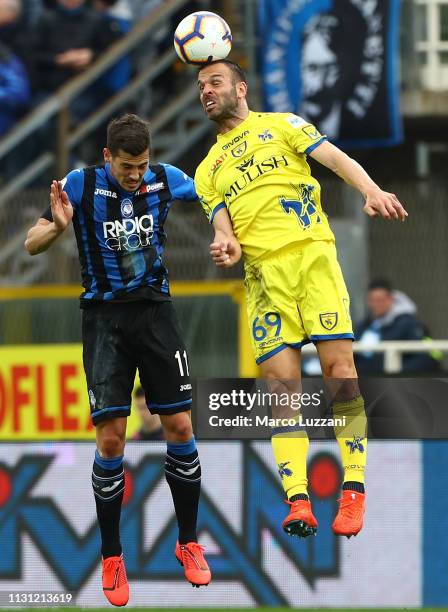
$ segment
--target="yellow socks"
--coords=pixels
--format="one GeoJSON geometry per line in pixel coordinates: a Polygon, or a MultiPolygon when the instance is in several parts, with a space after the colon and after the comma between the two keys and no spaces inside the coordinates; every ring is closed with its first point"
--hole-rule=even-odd
{"type": "Polygon", "coordinates": [[[365,469],[367,456],[367,420],[364,407],[364,401],[361,395],[359,395],[351,400],[340,402],[338,401],[333,403],[333,418],[345,418],[345,425],[335,425],[334,430],[339,445],[344,473],[344,482],[351,481],[359,482],[364,484],[365,469]]]}
{"type": "Polygon", "coordinates": [[[282,484],[288,499],[297,494],[307,494],[307,458],[309,443],[308,437],[306,431],[302,430],[272,434],[271,442],[277,466],[282,482],[282,484]]]}

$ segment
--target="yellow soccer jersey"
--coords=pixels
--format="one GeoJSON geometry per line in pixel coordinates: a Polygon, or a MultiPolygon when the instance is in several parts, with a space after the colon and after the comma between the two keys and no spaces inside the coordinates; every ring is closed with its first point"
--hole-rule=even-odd
{"type": "Polygon", "coordinates": [[[235,234],[241,244],[246,261],[252,263],[288,245],[309,239],[318,240],[335,240],[321,205],[319,183],[312,175],[305,157],[325,140],[315,127],[296,115],[285,113],[260,113],[251,111],[247,119],[232,130],[217,137],[217,141],[197,169],[195,176],[196,191],[210,222],[219,209],[226,206],[232,221],[235,234]]]}

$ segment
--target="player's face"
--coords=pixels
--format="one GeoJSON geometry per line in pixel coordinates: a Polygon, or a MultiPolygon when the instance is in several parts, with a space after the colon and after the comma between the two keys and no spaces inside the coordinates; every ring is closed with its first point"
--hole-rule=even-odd
{"type": "Polygon", "coordinates": [[[150,154],[148,149],[138,156],[133,156],[119,149],[117,155],[113,156],[109,150],[105,147],[104,152],[104,160],[110,164],[110,170],[112,174],[122,188],[128,191],[133,191],[139,188],[143,180],[143,177],[148,168],[150,154]]]}
{"type": "Polygon", "coordinates": [[[374,317],[377,318],[381,317],[387,314],[391,308],[393,304],[393,296],[390,292],[385,289],[379,288],[369,290],[367,301],[369,310],[374,317]]]}
{"type": "Polygon", "coordinates": [[[231,70],[225,64],[217,64],[202,69],[199,74],[198,83],[201,103],[209,119],[218,122],[235,116],[238,108],[238,85],[234,80],[231,70]]]}

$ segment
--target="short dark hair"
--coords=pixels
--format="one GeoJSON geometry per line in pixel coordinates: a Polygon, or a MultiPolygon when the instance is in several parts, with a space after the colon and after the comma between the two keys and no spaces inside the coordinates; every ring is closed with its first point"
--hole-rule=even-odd
{"type": "Polygon", "coordinates": [[[234,82],[243,82],[247,84],[247,79],[246,75],[244,71],[239,64],[230,60],[226,59],[221,59],[205,64],[199,68],[198,73],[200,73],[202,69],[217,64],[224,64],[228,66],[232,73],[234,82]]]}
{"type": "Polygon", "coordinates": [[[126,114],[118,118],[113,119],[108,125],[107,130],[107,147],[112,155],[118,155],[119,149],[133,156],[140,155],[151,147],[149,123],[140,117],[134,114],[126,114]]]}
{"type": "Polygon", "coordinates": [[[368,290],[382,289],[390,293],[394,290],[390,281],[386,279],[378,278],[380,279],[375,279],[371,281],[368,287],[368,290]]]}

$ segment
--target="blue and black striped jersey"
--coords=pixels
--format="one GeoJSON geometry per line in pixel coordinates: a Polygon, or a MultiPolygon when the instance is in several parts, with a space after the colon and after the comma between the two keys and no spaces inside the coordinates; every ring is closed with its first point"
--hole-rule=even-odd
{"type": "MultiPolygon", "coordinates": [[[[92,167],[70,172],[63,181],[63,186],[74,208],[73,223],[79,254],[84,291],[80,297],[82,308],[90,303],[116,300],[122,301],[140,299],[170,299],[168,275],[162,260],[166,236],[163,226],[173,201],[177,199],[193,201],[197,199],[193,180],[176,167],[166,164],[150,165],[137,192],[128,192],[122,189],[110,172],[109,163],[104,166],[92,167]]],[[[42,217],[52,221],[51,211],[49,207],[42,217]]]]}

